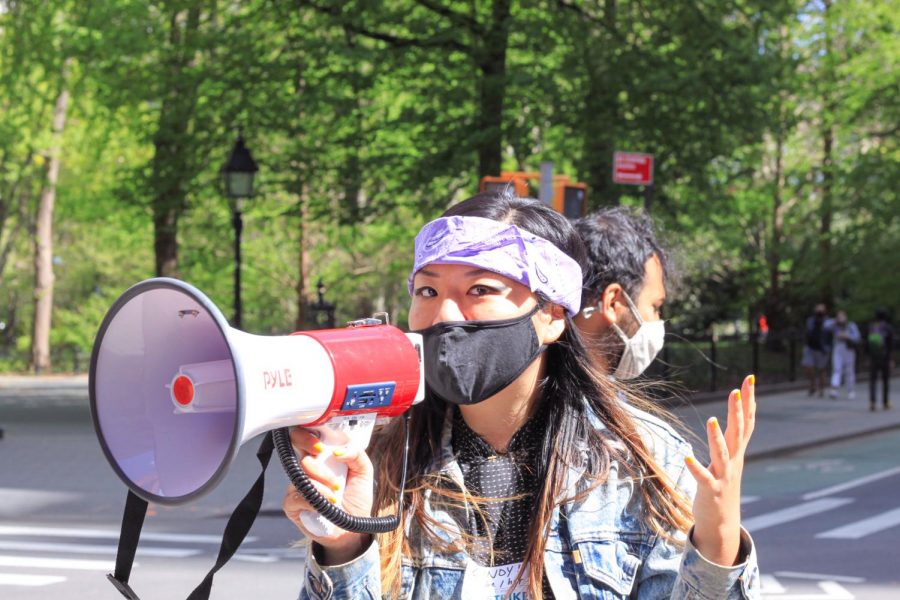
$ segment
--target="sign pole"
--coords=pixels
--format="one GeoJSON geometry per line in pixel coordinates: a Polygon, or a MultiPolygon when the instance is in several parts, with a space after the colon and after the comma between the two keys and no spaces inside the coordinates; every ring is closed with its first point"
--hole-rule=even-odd
{"type": "Polygon", "coordinates": [[[540,177],[539,200],[544,204],[549,206],[552,205],[553,197],[553,163],[548,161],[540,163],[540,177]]]}
{"type": "Polygon", "coordinates": [[[653,187],[655,187],[652,184],[644,186],[644,209],[647,214],[650,214],[651,212],[653,200],[653,187]]]}

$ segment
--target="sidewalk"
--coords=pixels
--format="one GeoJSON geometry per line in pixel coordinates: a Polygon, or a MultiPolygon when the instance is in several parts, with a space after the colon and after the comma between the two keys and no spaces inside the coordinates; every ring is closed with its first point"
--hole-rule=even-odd
{"type": "MultiPolygon", "coordinates": [[[[857,384],[855,400],[848,400],[843,395],[836,399],[829,398],[827,392],[823,398],[809,396],[805,389],[767,393],[763,390],[757,396],[757,424],[746,455],[748,460],[760,459],[823,444],[892,429],[900,429],[900,376],[891,380],[890,392],[892,409],[883,411],[881,404],[880,385],[878,392],[878,403],[876,412],[870,412],[868,382],[857,384]]],[[[722,392],[722,400],[676,407],[670,410],[706,444],[705,421],[715,415],[724,428],[727,421],[727,392],[722,392]]],[[[690,440],[697,448],[696,440],[690,440]]]]}
{"type": "MultiPolygon", "coordinates": [[[[892,409],[884,411],[879,401],[877,412],[870,412],[868,398],[868,382],[857,384],[855,400],[810,397],[805,390],[781,391],[767,394],[763,388],[757,398],[757,425],[747,452],[748,460],[764,458],[804,448],[891,429],[900,429],[900,376],[891,380],[892,409]]],[[[88,410],[87,375],[39,377],[0,375],[0,428],[3,428],[4,412],[11,409],[20,415],[31,408],[65,407],[88,410]]],[[[727,415],[727,394],[723,392],[719,401],[710,401],[672,408],[671,412],[706,445],[705,422],[711,416],[716,416],[724,427],[727,415]]],[[[690,441],[699,452],[698,438],[690,441]]]]}

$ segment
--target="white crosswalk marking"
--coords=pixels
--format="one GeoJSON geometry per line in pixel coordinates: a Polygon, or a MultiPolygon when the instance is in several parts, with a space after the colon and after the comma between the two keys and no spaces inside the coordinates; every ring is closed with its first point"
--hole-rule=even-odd
{"type": "Polygon", "coordinates": [[[863,583],[867,580],[862,577],[842,575],[798,572],[794,571],[775,571],[774,575],[778,577],[802,579],[807,579],[817,581],[833,581],[849,583],[863,583]]]}
{"type": "Polygon", "coordinates": [[[752,533],[773,526],[803,518],[840,507],[853,502],[853,499],[841,498],[824,498],[783,509],[760,515],[743,520],[744,527],[752,533]]]}
{"type": "MultiPolygon", "coordinates": [[[[117,546],[109,545],[79,544],[62,543],[6,541],[0,540],[0,551],[52,552],[71,554],[106,554],[115,555],[117,551],[117,546]]],[[[139,546],[137,556],[154,557],[181,558],[198,555],[202,551],[194,549],[166,548],[148,547],[139,546]]]]}
{"type": "Polygon", "coordinates": [[[35,587],[50,585],[66,581],[66,577],[59,576],[39,575],[30,575],[16,574],[0,573],[0,585],[14,586],[35,587]]]}
{"type": "Polygon", "coordinates": [[[838,539],[857,539],[900,525],[900,507],[892,510],[830,530],[817,534],[815,538],[838,539]]]}
{"type": "Polygon", "coordinates": [[[896,474],[900,474],[900,467],[896,467],[888,470],[876,473],[816,491],[805,494],[802,498],[804,500],[811,500],[870,483],[896,474]]]}
{"type": "Polygon", "coordinates": [[[103,560],[70,559],[54,558],[23,557],[19,556],[0,555],[0,567],[35,568],[60,569],[85,570],[108,571],[113,570],[115,566],[113,561],[103,560]]]}
{"type": "MultiPolygon", "coordinates": [[[[119,540],[120,530],[77,527],[51,527],[2,524],[0,528],[0,551],[8,554],[0,554],[0,570],[7,568],[10,572],[0,572],[0,586],[40,587],[66,582],[65,570],[111,571],[114,567],[112,560],[80,560],[77,555],[92,555],[110,559],[116,555],[118,547],[109,540],[119,540]],[[57,572],[44,575],[16,573],[21,569],[45,569],[57,572]]],[[[221,543],[220,535],[143,532],[137,552],[138,558],[182,558],[200,555],[221,543]],[[145,542],[159,544],[147,546],[145,542]]],[[[289,547],[249,548],[238,552],[233,558],[237,561],[257,563],[274,563],[284,560],[300,560],[304,551],[289,547]]],[[[255,542],[258,537],[248,536],[244,542],[255,542]]]]}
{"type": "Polygon", "coordinates": [[[770,574],[761,574],[760,577],[761,590],[763,594],[782,594],[786,592],[786,590],[782,584],[778,581],[776,577],[770,574]]]}
{"type": "MultiPolygon", "coordinates": [[[[112,530],[81,528],[36,527],[0,525],[0,536],[29,536],[68,537],[107,539],[118,539],[120,534],[119,530],[112,530]]],[[[198,543],[219,544],[222,536],[193,534],[182,534],[142,532],[140,537],[141,541],[185,543],[198,543]]],[[[252,543],[258,539],[253,536],[249,536],[245,539],[245,543],[252,543]]]]}
{"type": "Polygon", "coordinates": [[[860,578],[841,576],[835,576],[784,571],[780,571],[773,574],[760,576],[762,597],[767,600],[855,600],[855,596],[837,581],[860,583],[866,580],[860,578]],[[791,592],[791,585],[785,586],[776,577],[782,577],[786,579],[802,579],[815,581],[818,592],[791,592]]]}

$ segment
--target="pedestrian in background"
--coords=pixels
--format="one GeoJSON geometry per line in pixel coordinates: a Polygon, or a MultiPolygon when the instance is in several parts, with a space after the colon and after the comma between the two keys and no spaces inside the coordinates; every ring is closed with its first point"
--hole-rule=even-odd
{"type": "Polygon", "coordinates": [[[824,393],[824,384],[830,350],[829,334],[826,327],[827,316],[824,303],[815,304],[813,315],[807,318],[805,325],[805,333],[803,353],[801,363],[805,370],[809,383],[809,388],[808,392],[810,396],[817,394],[821,397],[824,393]]]}
{"type": "Polygon", "coordinates": [[[885,309],[877,309],[875,319],[869,324],[866,339],[866,347],[870,360],[870,407],[871,411],[876,411],[876,388],[878,377],[882,378],[883,398],[883,406],[885,410],[890,409],[889,388],[890,373],[893,367],[892,352],[894,340],[894,333],[889,321],[888,314],[885,309]]]}
{"type": "Polygon", "coordinates": [[[847,314],[843,311],[838,311],[835,319],[830,323],[829,330],[833,341],[832,358],[832,370],[830,396],[834,399],[838,397],[842,382],[847,391],[847,397],[851,400],[855,399],[855,392],[856,378],[855,374],[856,364],[856,350],[861,340],[860,331],[856,324],[848,319],[847,314]]]}

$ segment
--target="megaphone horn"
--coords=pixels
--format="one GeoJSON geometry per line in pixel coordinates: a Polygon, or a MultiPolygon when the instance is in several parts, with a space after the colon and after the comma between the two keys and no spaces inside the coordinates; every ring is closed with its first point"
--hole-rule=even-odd
{"type": "Polygon", "coordinates": [[[230,327],[219,309],[199,290],[180,280],[155,277],[132,286],[112,306],[102,323],[92,353],[89,383],[91,414],[104,454],[119,478],[140,498],[169,506],[188,502],[212,490],[223,477],[241,445],[263,431],[294,425],[317,428],[327,443],[342,444],[357,435],[366,444],[376,417],[398,416],[424,397],[421,337],[385,324],[338,329],[305,331],[285,336],[256,336],[230,327]]]}

